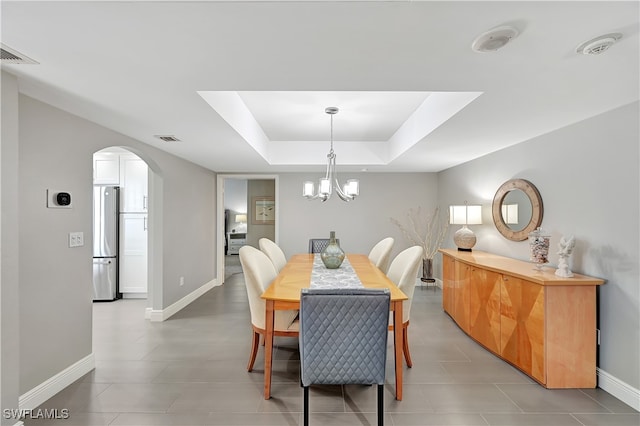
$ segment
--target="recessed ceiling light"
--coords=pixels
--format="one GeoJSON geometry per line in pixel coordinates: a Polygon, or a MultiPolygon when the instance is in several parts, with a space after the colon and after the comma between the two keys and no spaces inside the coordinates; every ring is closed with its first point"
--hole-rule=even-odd
{"type": "Polygon", "coordinates": [[[519,34],[518,30],[510,26],[500,26],[484,33],[478,36],[473,42],[471,48],[476,52],[481,53],[494,52],[503,47],[519,34]]]}
{"type": "Polygon", "coordinates": [[[607,34],[594,38],[583,43],[576,49],[577,53],[588,55],[596,55],[602,53],[607,50],[615,43],[622,38],[622,34],[618,33],[610,33],[612,34],[607,34]]]}

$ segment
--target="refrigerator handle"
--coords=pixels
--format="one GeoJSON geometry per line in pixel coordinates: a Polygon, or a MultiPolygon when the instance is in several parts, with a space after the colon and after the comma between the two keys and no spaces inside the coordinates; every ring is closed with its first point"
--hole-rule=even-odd
{"type": "Polygon", "coordinates": [[[98,261],[94,260],[94,264],[107,265],[111,264],[113,262],[110,260],[100,260],[98,261]]]}
{"type": "Polygon", "coordinates": [[[148,210],[147,203],[148,205],[148,196],[143,196],[143,208],[144,210],[148,210]]]}
{"type": "Polygon", "coordinates": [[[147,224],[147,217],[144,217],[143,220],[143,230],[147,231],[146,230],[148,229],[147,224]]]}

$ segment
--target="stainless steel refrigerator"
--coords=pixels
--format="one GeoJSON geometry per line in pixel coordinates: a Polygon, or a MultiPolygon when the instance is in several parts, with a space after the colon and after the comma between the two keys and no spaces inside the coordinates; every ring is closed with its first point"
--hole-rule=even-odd
{"type": "Polygon", "coordinates": [[[118,240],[119,236],[118,228],[119,218],[119,187],[95,185],[93,199],[94,203],[93,212],[93,301],[112,301],[121,297],[118,282],[119,269],[118,260],[119,244],[118,240]]]}

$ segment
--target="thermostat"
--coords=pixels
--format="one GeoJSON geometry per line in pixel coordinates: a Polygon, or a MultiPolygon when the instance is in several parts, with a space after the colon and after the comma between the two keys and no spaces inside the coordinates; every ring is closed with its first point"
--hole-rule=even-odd
{"type": "Polygon", "coordinates": [[[47,189],[47,208],[65,208],[69,209],[72,208],[72,196],[71,192],[67,191],[59,190],[55,190],[47,189]]]}

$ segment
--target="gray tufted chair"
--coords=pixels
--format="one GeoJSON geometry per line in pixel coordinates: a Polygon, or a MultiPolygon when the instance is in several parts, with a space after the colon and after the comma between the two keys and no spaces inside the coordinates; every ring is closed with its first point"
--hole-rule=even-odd
{"type": "MultiPolygon", "coordinates": [[[[309,242],[309,253],[320,253],[326,248],[329,243],[330,239],[326,238],[321,238],[319,239],[310,239],[309,242]]],[[[336,241],[339,246],[339,239],[336,239],[336,241]]]]}
{"type": "Polygon", "coordinates": [[[346,384],[377,384],[378,426],[383,425],[383,403],[388,327],[390,304],[390,295],[388,289],[366,289],[305,289],[301,290],[299,347],[300,351],[301,381],[304,391],[304,425],[309,426],[309,386],[315,384],[339,385],[346,384]]]}

